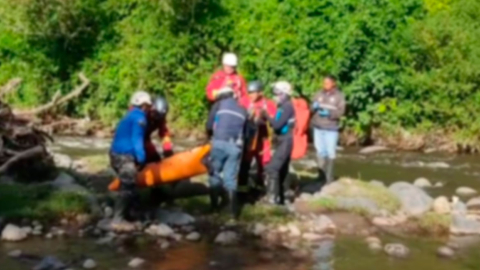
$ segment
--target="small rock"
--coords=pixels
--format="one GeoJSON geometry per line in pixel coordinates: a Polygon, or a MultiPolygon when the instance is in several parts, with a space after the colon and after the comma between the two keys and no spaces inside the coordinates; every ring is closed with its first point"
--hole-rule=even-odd
{"type": "Polygon", "coordinates": [[[415,186],[422,188],[432,187],[432,185],[430,181],[428,179],[424,178],[419,178],[415,180],[414,183],[415,186]]]}
{"type": "Polygon", "coordinates": [[[437,254],[439,257],[446,258],[451,258],[455,256],[455,251],[449,247],[447,246],[442,246],[444,247],[439,247],[437,250],[437,254]]]}
{"type": "Polygon", "coordinates": [[[169,248],[170,247],[170,243],[168,241],[164,240],[160,241],[159,240],[159,245],[162,250],[165,250],[169,248]]]}
{"type": "Polygon", "coordinates": [[[20,250],[12,250],[14,251],[10,251],[8,254],[9,257],[16,258],[20,257],[22,255],[22,251],[20,250]]]}
{"type": "Polygon", "coordinates": [[[380,181],[376,180],[373,180],[369,182],[371,184],[369,185],[380,187],[386,187],[384,183],[380,181]]]}
{"type": "Polygon", "coordinates": [[[471,188],[467,187],[460,187],[456,189],[456,194],[460,196],[472,196],[477,194],[478,192],[475,190],[471,188]]]}
{"type": "Polygon", "coordinates": [[[168,237],[172,236],[175,232],[169,226],[165,224],[160,224],[156,225],[152,225],[144,231],[146,232],[146,233],[151,235],[164,237],[168,237]]]}
{"type": "Polygon", "coordinates": [[[66,265],[54,256],[48,256],[44,258],[43,257],[42,261],[33,268],[33,270],[62,270],[66,268],[66,265]]]}
{"type": "Polygon", "coordinates": [[[381,152],[387,151],[390,149],[384,146],[369,146],[362,148],[359,152],[359,154],[371,154],[381,152]]]}
{"type": "Polygon", "coordinates": [[[384,249],[385,252],[389,255],[393,257],[400,258],[405,258],[409,256],[410,251],[405,245],[398,243],[394,243],[390,244],[387,244],[384,249]]]}
{"type": "Polygon", "coordinates": [[[369,244],[373,243],[380,244],[381,244],[381,240],[377,237],[372,236],[368,237],[365,240],[366,243],[369,244]]]}
{"type": "Polygon", "coordinates": [[[222,231],[224,232],[220,232],[215,239],[214,242],[223,245],[230,245],[236,243],[239,239],[239,237],[237,233],[232,231],[222,231]]]}
{"type": "Polygon", "coordinates": [[[83,265],[82,265],[84,269],[94,269],[97,265],[95,261],[91,259],[88,259],[84,261],[83,265]]]}
{"type": "Polygon", "coordinates": [[[175,234],[170,235],[170,238],[176,241],[176,242],[180,242],[181,241],[183,237],[182,235],[178,233],[173,233],[175,234]]]}
{"type": "Polygon", "coordinates": [[[256,223],[253,228],[253,232],[252,233],[256,236],[260,236],[265,232],[266,232],[268,228],[264,224],[260,223],[256,223]]]}
{"type": "Polygon", "coordinates": [[[391,185],[389,189],[400,201],[402,205],[402,210],[406,213],[411,216],[418,216],[423,214],[431,209],[431,205],[433,200],[424,190],[409,183],[405,182],[398,182],[391,185]]]}
{"type": "Polygon", "coordinates": [[[53,238],[53,234],[51,233],[47,233],[45,236],[46,239],[52,239],[53,238]]]}
{"type": "Polygon", "coordinates": [[[299,228],[294,224],[289,224],[288,227],[290,234],[293,237],[300,237],[302,233],[301,232],[299,228]]]}
{"type": "Polygon", "coordinates": [[[440,188],[444,186],[445,185],[441,182],[436,182],[438,183],[435,183],[434,187],[436,188],[440,188]]]}
{"type": "Polygon", "coordinates": [[[320,215],[313,220],[313,228],[315,232],[320,233],[334,233],[336,230],[336,226],[332,220],[328,217],[324,215],[320,215]]]}
{"type": "Polygon", "coordinates": [[[26,227],[22,227],[22,230],[28,235],[32,233],[33,229],[29,226],[24,226],[26,227]]]}
{"type": "Polygon", "coordinates": [[[180,226],[191,224],[195,222],[195,218],[192,216],[188,214],[182,212],[176,211],[171,211],[163,210],[163,209],[158,211],[157,216],[158,220],[163,223],[171,225],[180,226]]]}
{"type": "Polygon", "coordinates": [[[71,167],[73,162],[71,158],[67,155],[58,153],[53,153],[53,157],[55,165],[58,167],[69,168],[71,167]]]}
{"type": "Polygon", "coordinates": [[[440,168],[443,169],[450,168],[450,165],[448,163],[442,162],[433,162],[425,164],[425,166],[431,168],[436,169],[440,168]]]}
{"type": "Polygon", "coordinates": [[[131,260],[128,265],[131,268],[137,268],[141,266],[145,263],[145,260],[140,258],[135,258],[131,260]]]}
{"type": "Polygon", "coordinates": [[[371,242],[373,243],[369,243],[368,246],[371,251],[375,251],[375,252],[383,250],[382,249],[382,245],[379,243],[371,242]]]}
{"type": "Polygon", "coordinates": [[[192,241],[196,241],[200,240],[201,236],[198,232],[192,232],[190,233],[186,236],[186,238],[187,240],[192,241]]]}
{"type": "Polygon", "coordinates": [[[477,198],[473,198],[468,201],[466,205],[468,210],[480,210],[480,197],[475,197],[477,198]]]}
{"type": "Polygon", "coordinates": [[[7,224],[3,230],[1,236],[2,240],[11,241],[20,241],[26,239],[28,235],[26,231],[19,227],[15,225],[11,224],[7,224]]]}
{"type": "Polygon", "coordinates": [[[96,241],[95,243],[98,245],[107,245],[112,243],[114,239],[115,238],[111,236],[108,236],[101,238],[96,241]]]}
{"type": "Polygon", "coordinates": [[[69,221],[68,223],[68,219],[63,218],[65,219],[61,219],[60,224],[64,226],[68,225],[69,221]]]}
{"type": "Polygon", "coordinates": [[[436,198],[433,203],[433,205],[432,207],[434,212],[440,214],[449,214],[451,211],[451,206],[449,202],[447,197],[443,196],[436,198]]]}

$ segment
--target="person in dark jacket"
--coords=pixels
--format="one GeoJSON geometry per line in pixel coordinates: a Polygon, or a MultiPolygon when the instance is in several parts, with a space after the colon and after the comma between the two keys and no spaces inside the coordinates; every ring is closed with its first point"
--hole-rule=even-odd
{"type": "Polygon", "coordinates": [[[334,177],[333,172],[334,162],[339,135],[339,120],[344,115],[346,105],[345,98],[341,91],[337,88],[336,79],[332,76],[326,76],[323,82],[323,89],[317,92],[313,98],[312,110],[313,114],[311,121],[311,125],[313,126],[314,138],[314,143],[317,153],[317,162],[319,170],[319,177],[321,181],[332,182],[334,177]]]}
{"type": "MultiPolygon", "coordinates": [[[[118,198],[115,204],[114,217],[114,221],[121,223],[116,225],[123,226],[122,222],[131,218],[130,212],[134,206],[137,197],[136,190],[136,175],[138,170],[142,168],[146,161],[146,153],[144,145],[144,139],[147,127],[147,113],[149,112],[152,102],[150,95],[143,91],[138,91],[132,96],[131,103],[133,107],[121,120],[117,125],[110,150],[110,162],[112,167],[120,179],[121,184],[118,198]]],[[[115,226],[115,222],[112,226],[115,226]]]]}
{"type": "MultiPolygon", "coordinates": [[[[211,109],[206,126],[207,132],[211,137],[212,141],[212,148],[210,154],[210,165],[212,170],[209,181],[210,183],[210,193],[211,205],[213,210],[219,210],[219,200],[222,195],[222,185],[228,195],[229,208],[233,218],[237,218],[240,210],[237,199],[237,177],[239,166],[241,159],[244,140],[244,135],[245,125],[248,117],[245,109],[238,104],[234,90],[230,87],[224,87],[217,92],[217,101],[211,109]]],[[[226,204],[224,196],[222,204],[226,204]]]]}
{"type": "Polygon", "coordinates": [[[273,86],[274,96],[278,106],[275,118],[271,117],[268,112],[264,110],[262,114],[265,119],[269,122],[277,137],[277,143],[275,152],[270,162],[266,168],[266,175],[268,187],[267,202],[275,204],[285,204],[285,193],[288,189],[285,180],[288,174],[291,154],[293,147],[293,132],[295,120],[295,113],[291,98],[292,92],[293,92],[291,84],[285,81],[278,81],[273,86]]]}

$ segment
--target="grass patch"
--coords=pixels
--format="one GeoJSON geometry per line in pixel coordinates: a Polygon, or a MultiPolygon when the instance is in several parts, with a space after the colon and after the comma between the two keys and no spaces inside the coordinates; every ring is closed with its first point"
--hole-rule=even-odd
{"type": "Polygon", "coordinates": [[[109,159],[108,155],[102,154],[98,154],[100,155],[93,155],[82,158],[81,161],[85,164],[88,171],[93,172],[98,172],[106,169],[110,166],[109,159]]]}
{"type": "Polygon", "coordinates": [[[449,232],[450,226],[452,219],[450,215],[445,215],[429,212],[414,220],[421,231],[431,235],[447,235],[449,232]]]}
{"type": "Polygon", "coordinates": [[[243,209],[240,218],[241,221],[250,223],[254,222],[277,223],[277,224],[282,223],[286,223],[293,220],[293,216],[285,209],[277,206],[262,205],[256,204],[258,205],[246,205],[243,209]]]}
{"type": "Polygon", "coordinates": [[[26,186],[28,185],[13,184],[15,185],[0,185],[0,215],[9,218],[19,218],[52,219],[62,217],[71,216],[88,211],[88,203],[83,196],[75,193],[57,191],[46,185],[26,186]]]}

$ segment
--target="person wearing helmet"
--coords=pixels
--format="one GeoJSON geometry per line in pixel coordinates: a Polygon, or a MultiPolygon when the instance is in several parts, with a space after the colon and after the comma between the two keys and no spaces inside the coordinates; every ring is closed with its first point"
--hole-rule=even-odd
{"type": "Polygon", "coordinates": [[[110,158],[110,163],[120,180],[121,184],[118,198],[115,204],[114,217],[114,221],[118,221],[121,223],[115,223],[111,226],[117,225],[122,226],[124,220],[131,219],[130,212],[134,207],[137,197],[136,188],[136,177],[137,171],[141,169],[146,162],[146,156],[144,144],[144,139],[147,129],[147,115],[151,107],[152,103],[150,95],[143,91],[138,91],[133,94],[130,102],[133,107],[120,121],[116,127],[109,154],[110,158]]]}
{"type": "Polygon", "coordinates": [[[271,116],[268,111],[264,110],[262,112],[262,116],[269,122],[277,137],[277,141],[276,150],[270,162],[266,167],[266,175],[268,187],[267,190],[267,200],[269,203],[280,204],[284,204],[285,200],[285,192],[289,189],[285,182],[289,170],[290,158],[293,147],[293,132],[295,121],[295,113],[291,98],[293,91],[291,84],[285,81],[280,81],[273,84],[273,88],[274,98],[278,107],[275,117],[271,116]]]}
{"type": "Polygon", "coordinates": [[[226,86],[231,87],[239,99],[247,94],[246,88],[246,84],[244,78],[237,72],[238,60],[237,56],[232,53],[226,53],[223,55],[222,62],[223,68],[212,75],[206,89],[206,95],[208,100],[213,103],[216,99],[216,95],[220,89],[226,86]]]}
{"type": "Polygon", "coordinates": [[[224,87],[217,93],[217,101],[211,108],[206,126],[208,136],[211,140],[210,162],[211,170],[209,179],[210,187],[210,196],[212,211],[218,211],[223,206],[228,204],[231,215],[234,219],[238,217],[240,210],[237,199],[237,179],[238,169],[242,154],[245,126],[247,119],[247,112],[243,107],[239,105],[235,91],[230,87],[224,87]],[[227,193],[229,197],[223,196],[222,186],[227,193]],[[219,205],[219,199],[223,200],[219,205]]]}
{"type": "Polygon", "coordinates": [[[147,133],[145,137],[145,146],[147,154],[147,162],[156,162],[161,160],[161,157],[157,151],[155,146],[151,139],[151,135],[156,131],[158,136],[162,143],[162,150],[163,157],[168,157],[173,155],[173,146],[171,141],[170,134],[167,124],[166,118],[168,113],[169,108],[168,103],[166,99],[162,97],[158,97],[153,100],[152,108],[147,116],[147,133]]]}
{"type": "Polygon", "coordinates": [[[264,186],[264,166],[269,163],[271,158],[271,139],[272,135],[265,120],[261,117],[262,113],[262,110],[266,110],[271,117],[274,117],[276,110],[275,102],[263,96],[263,84],[259,81],[253,81],[248,84],[248,96],[244,96],[240,101],[240,104],[247,109],[254,125],[254,135],[245,152],[243,157],[239,175],[239,184],[241,187],[248,184],[249,172],[252,160],[255,159],[257,167],[256,187],[262,190],[264,186]]]}

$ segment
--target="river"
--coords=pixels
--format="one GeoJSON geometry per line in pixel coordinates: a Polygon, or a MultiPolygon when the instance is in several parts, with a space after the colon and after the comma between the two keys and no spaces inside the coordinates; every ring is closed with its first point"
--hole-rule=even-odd
{"type": "MultiPolygon", "coordinates": [[[[393,259],[382,253],[372,253],[361,238],[345,236],[340,236],[326,246],[319,246],[310,258],[297,259],[284,250],[267,250],[260,248],[254,240],[247,240],[241,245],[226,248],[214,245],[210,236],[199,243],[184,243],[173,246],[166,251],[151,243],[133,244],[120,252],[114,248],[96,245],[94,239],[82,239],[72,238],[48,240],[40,238],[35,238],[19,243],[0,243],[0,269],[13,270],[32,269],[32,262],[14,260],[6,255],[10,250],[19,249],[26,253],[40,256],[55,255],[65,261],[86,258],[94,258],[98,264],[97,269],[129,269],[127,265],[130,259],[139,256],[148,262],[140,269],[161,270],[241,269],[246,270],[262,269],[295,270],[307,269],[338,270],[369,270],[374,269],[409,270],[425,269],[446,270],[467,270],[480,269],[480,245],[476,244],[459,252],[454,260],[439,259],[436,254],[437,248],[444,243],[445,239],[399,238],[385,234],[380,236],[384,243],[401,242],[410,248],[412,254],[406,259],[393,259]]],[[[368,156],[358,155],[358,149],[348,149],[340,152],[336,168],[336,175],[355,177],[368,181],[375,179],[388,183],[399,181],[412,181],[419,177],[426,177],[433,183],[442,182],[444,187],[429,189],[429,193],[434,196],[440,195],[453,196],[458,186],[468,186],[480,191],[480,158],[476,156],[459,156],[436,153],[429,154],[400,152],[372,154],[368,156]]],[[[80,156],[105,153],[108,146],[108,141],[88,139],[62,138],[55,147],[62,152],[75,156],[80,156]]],[[[314,171],[312,159],[294,164],[295,169],[304,168],[314,171]]],[[[185,150],[192,146],[195,142],[185,142],[180,144],[185,150]]]]}

